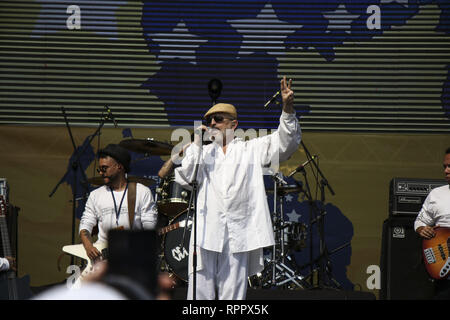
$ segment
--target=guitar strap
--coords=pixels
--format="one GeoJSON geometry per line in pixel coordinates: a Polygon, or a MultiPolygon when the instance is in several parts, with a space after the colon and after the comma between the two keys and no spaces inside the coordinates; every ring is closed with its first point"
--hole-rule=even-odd
{"type": "Polygon", "coordinates": [[[135,213],[136,195],[136,182],[129,182],[128,191],[128,212],[129,218],[130,228],[131,230],[133,225],[135,213]]]}

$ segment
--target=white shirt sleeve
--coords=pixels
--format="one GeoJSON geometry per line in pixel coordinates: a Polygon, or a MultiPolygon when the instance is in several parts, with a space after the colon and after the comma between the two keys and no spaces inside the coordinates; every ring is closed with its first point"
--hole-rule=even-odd
{"type": "Polygon", "coordinates": [[[301,129],[295,113],[291,114],[283,111],[280,117],[280,123],[277,130],[273,133],[267,136],[256,139],[255,140],[258,156],[262,156],[261,163],[264,165],[279,163],[288,159],[297,149],[301,141],[301,129]]]}
{"type": "Polygon", "coordinates": [[[414,230],[416,231],[419,227],[424,226],[434,226],[435,223],[434,214],[431,208],[430,204],[432,195],[430,193],[425,200],[419,213],[414,223],[414,230]]]}
{"type": "MultiPolygon", "coordinates": [[[[195,166],[199,159],[199,155],[202,149],[196,144],[192,143],[185,151],[185,155],[182,161],[181,166],[174,170],[175,177],[175,181],[187,189],[191,189],[190,185],[189,185],[192,181],[195,170],[195,166]]],[[[201,170],[198,170],[197,181],[202,181],[202,174],[201,170]]]]}
{"type": "Polygon", "coordinates": [[[79,227],[79,231],[84,230],[82,229],[86,230],[91,233],[93,229],[97,224],[98,223],[96,214],[94,213],[96,212],[94,204],[94,198],[92,192],[86,203],[84,212],[80,221],[79,227]]]}
{"type": "Polygon", "coordinates": [[[0,271],[8,271],[10,266],[9,265],[9,261],[5,258],[1,258],[0,256],[0,271]]]}
{"type": "Polygon", "coordinates": [[[157,214],[158,214],[155,201],[154,200],[153,195],[150,189],[146,187],[142,187],[144,188],[140,188],[139,192],[142,192],[141,202],[141,212],[140,212],[143,228],[147,230],[155,228],[157,221],[157,214]]]}

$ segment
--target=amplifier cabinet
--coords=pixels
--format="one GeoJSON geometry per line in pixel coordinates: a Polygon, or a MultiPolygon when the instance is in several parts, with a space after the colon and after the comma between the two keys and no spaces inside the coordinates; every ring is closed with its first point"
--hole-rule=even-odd
{"type": "Polygon", "coordinates": [[[426,179],[404,178],[393,178],[390,183],[389,202],[389,216],[416,216],[420,210],[424,201],[432,189],[447,184],[446,180],[442,179],[426,179]]]}

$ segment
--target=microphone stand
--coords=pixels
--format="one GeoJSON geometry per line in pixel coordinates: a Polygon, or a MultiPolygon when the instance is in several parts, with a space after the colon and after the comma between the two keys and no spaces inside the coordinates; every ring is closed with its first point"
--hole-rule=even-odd
{"type": "Polygon", "coordinates": [[[202,135],[200,132],[200,149],[195,166],[194,171],[193,178],[190,184],[192,189],[188,206],[188,214],[187,212],[185,227],[181,246],[182,248],[185,240],[185,232],[187,228],[189,219],[192,213],[193,227],[193,254],[192,252],[193,257],[192,261],[193,265],[193,279],[192,284],[193,294],[192,296],[193,300],[196,300],[197,278],[197,211],[198,189],[198,181],[197,179],[200,161],[202,153],[202,135]],[[194,201],[194,207],[192,210],[192,204],[194,201]]]}
{"type": "MultiPolygon", "coordinates": [[[[328,189],[333,196],[336,194],[328,182],[324,175],[315,161],[312,161],[312,162],[318,173],[319,173],[328,189]]],[[[311,155],[311,154],[302,140],[301,143],[302,146],[307,156],[308,160],[313,160],[313,158],[311,155]]]]}
{"type": "Polygon", "coordinates": [[[318,262],[319,266],[318,279],[318,283],[319,287],[323,286],[323,282],[325,274],[336,283],[338,282],[332,278],[331,271],[331,263],[325,241],[324,218],[326,212],[324,208],[325,204],[325,185],[333,196],[335,195],[334,191],[330,185],[317,164],[314,160],[302,140],[301,142],[307,156],[311,161],[319,174],[321,178],[320,185],[322,208],[318,208],[317,204],[312,201],[308,181],[307,183],[306,171],[303,169],[302,171],[305,177],[305,181],[309,195],[310,207],[310,231],[310,248],[311,268],[311,272],[313,271],[312,236],[312,212],[315,211],[316,213],[315,221],[318,225],[319,243],[319,255],[318,262]]]}
{"type": "Polygon", "coordinates": [[[313,217],[313,212],[314,200],[313,202],[311,191],[307,177],[307,173],[304,167],[299,170],[304,176],[306,190],[304,190],[305,195],[307,198],[310,205],[309,208],[309,214],[310,212],[309,219],[310,222],[309,225],[310,249],[310,276],[311,274],[310,280],[310,284],[312,288],[314,285],[313,281],[314,265],[312,262],[313,260],[313,235],[312,231],[313,217]]]}
{"type": "MultiPolygon", "coordinates": [[[[89,137],[88,143],[85,144],[81,152],[78,152],[70,127],[65,111],[64,107],[62,107],[62,110],[64,117],[74,149],[75,156],[75,160],[72,162],[71,167],[73,174],[73,188],[72,195],[73,193],[72,206],[72,232],[71,243],[75,245],[75,234],[76,212],[76,205],[77,197],[76,199],[77,187],[77,182],[76,184],[77,177],[76,173],[78,168],[81,168],[81,172],[83,176],[84,181],[83,185],[85,185],[87,181],[84,171],[80,162],[80,159],[86,150],[87,146],[90,145],[95,136],[99,133],[104,124],[106,119],[102,117],[99,126],[94,133],[94,134],[89,137]]],[[[52,197],[58,187],[62,182],[67,174],[58,182],[58,183],[48,197],[52,197]]],[[[71,264],[74,265],[74,258],[75,257],[71,256],[71,264]]]]}

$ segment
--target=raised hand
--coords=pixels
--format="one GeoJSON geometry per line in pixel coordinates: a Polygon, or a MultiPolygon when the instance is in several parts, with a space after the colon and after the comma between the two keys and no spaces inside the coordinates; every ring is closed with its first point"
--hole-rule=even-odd
{"type": "Polygon", "coordinates": [[[293,107],[294,99],[294,93],[291,89],[292,79],[291,80],[290,78],[288,83],[285,76],[284,76],[280,83],[280,91],[282,96],[283,106],[283,111],[287,112],[288,113],[294,113],[294,105],[293,107]]]}

